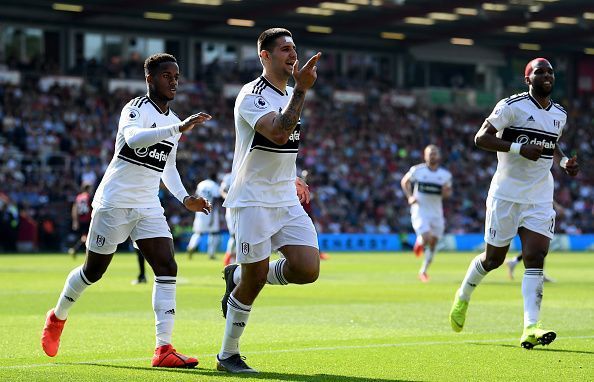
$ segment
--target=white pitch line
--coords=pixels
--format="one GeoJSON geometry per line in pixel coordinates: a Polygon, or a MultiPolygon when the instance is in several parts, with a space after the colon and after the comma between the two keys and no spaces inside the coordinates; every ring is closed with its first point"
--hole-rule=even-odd
{"type": "MultiPolygon", "coordinates": [[[[300,352],[323,351],[361,349],[394,347],[444,345],[453,344],[491,343],[516,341],[517,338],[508,338],[504,339],[469,340],[457,341],[437,341],[415,342],[384,344],[356,345],[324,347],[315,347],[286,349],[268,350],[245,352],[241,354],[260,354],[281,353],[300,352]]],[[[35,364],[6,366],[0,366],[0,370],[5,369],[21,369],[49,367],[85,365],[90,365],[98,363],[117,363],[134,361],[151,360],[147,356],[140,358],[114,359],[105,359],[80,362],[56,363],[35,364]]],[[[562,337],[562,339],[593,339],[594,335],[589,336],[572,336],[562,337]]],[[[216,354],[201,354],[198,358],[215,357],[216,354]]],[[[8,360],[11,358],[0,358],[0,360],[8,360]]]]}

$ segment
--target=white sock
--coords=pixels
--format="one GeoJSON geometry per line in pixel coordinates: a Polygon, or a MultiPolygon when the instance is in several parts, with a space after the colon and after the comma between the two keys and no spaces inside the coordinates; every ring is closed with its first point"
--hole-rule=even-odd
{"type": "Polygon", "coordinates": [[[267,276],[267,283],[274,285],[287,285],[288,281],[284,278],[283,269],[286,259],[281,257],[280,259],[273,261],[269,263],[269,270],[267,276]]]}
{"type": "Polygon", "coordinates": [[[461,300],[469,301],[472,293],[476,287],[482,280],[487,273],[484,269],[481,263],[481,255],[477,255],[471,262],[464,279],[459,290],[459,296],[461,300]]]}
{"type": "Polygon", "coordinates": [[[529,325],[536,324],[539,318],[541,304],[543,293],[543,269],[535,268],[527,268],[525,271],[522,283],[522,292],[524,303],[524,328],[529,325]]]}
{"type": "Polygon", "coordinates": [[[422,266],[420,270],[420,273],[426,273],[430,264],[431,264],[435,253],[436,252],[429,247],[430,246],[425,246],[424,251],[424,260],[422,266]]]}
{"type": "Polygon", "coordinates": [[[208,247],[207,251],[210,258],[214,258],[216,251],[220,241],[220,236],[217,234],[213,233],[209,233],[208,235],[207,242],[207,247],[208,247]]]}
{"type": "Polygon", "coordinates": [[[219,354],[219,359],[225,359],[235,354],[239,354],[239,340],[247,324],[251,309],[252,306],[243,304],[234,298],[233,294],[231,294],[228,299],[225,331],[222,344],[221,350],[219,354]]]}
{"type": "Polygon", "coordinates": [[[513,258],[508,261],[509,265],[510,264],[514,266],[518,264],[521,261],[516,257],[513,258]]]}
{"type": "Polygon", "coordinates": [[[156,348],[171,343],[175,317],[176,299],[176,276],[155,276],[152,298],[153,309],[155,314],[156,340],[156,348]]]}
{"type": "Polygon", "coordinates": [[[230,235],[228,240],[226,249],[226,253],[234,253],[235,251],[235,235],[230,235]]]}
{"type": "Polygon", "coordinates": [[[82,270],[83,266],[81,265],[71,271],[67,278],[62,292],[54,309],[54,313],[58,319],[63,320],[67,318],[69,310],[88,286],[92,284],[85,276],[82,270]]]}
{"type": "Polygon", "coordinates": [[[196,250],[197,247],[199,242],[200,236],[200,234],[194,233],[193,233],[188,243],[186,250],[188,252],[196,250]]]}
{"type": "Polygon", "coordinates": [[[236,268],[233,275],[233,281],[236,285],[239,284],[239,283],[241,279],[241,264],[239,264],[236,268]]]}

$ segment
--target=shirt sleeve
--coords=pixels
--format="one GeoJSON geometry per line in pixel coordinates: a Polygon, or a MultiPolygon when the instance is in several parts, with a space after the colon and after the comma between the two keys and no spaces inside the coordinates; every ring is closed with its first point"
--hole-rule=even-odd
{"type": "Polygon", "coordinates": [[[259,119],[265,115],[275,111],[272,105],[262,95],[252,94],[247,94],[241,102],[239,109],[239,113],[244,120],[254,129],[259,119]]]}
{"type": "Polygon", "coordinates": [[[133,149],[139,148],[148,147],[173,136],[179,133],[179,123],[167,126],[150,128],[147,124],[146,112],[144,113],[138,108],[128,105],[123,108],[119,122],[119,127],[127,144],[133,149]]]}
{"type": "Polygon", "coordinates": [[[561,122],[562,123],[562,127],[559,130],[557,141],[561,138],[562,134],[568,129],[567,121],[566,119],[561,122]]]}
{"type": "Polygon", "coordinates": [[[499,131],[503,129],[512,125],[513,117],[513,108],[504,101],[506,100],[502,100],[497,104],[492,112],[486,119],[490,123],[499,131]]]}
{"type": "Polygon", "coordinates": [[[176,166],[176,162],[177,142],[176,142],[169,155],[166,162],[161,178],[163,182],[172,195],[174,195],[182,204],[185,197],[189,195],[184,186],[182,182],[178,171],[176,166]]]}
{"type": "Polygon", "coordinates": [[[415,175],[416,171],[416,167],[414,166],[410,168],[406,175],[409,175],[409,179],[411,183],[415,183],[416,181],[415,175]]]}
{"type": "Polygon", "coordinates": [[[219,185],[215,183],[213,186],[213,195],[216,199],[217,198],[221,197],[220,189],[220,185],[219,185]]]}
{"type": "Polygon", "coordinates": [[[446,181],[444,182],[444,186],[451,188],[453,183],[452,180],[453,179],[452,174],[448,171],[447,170],[446,177],[446,181]]]}

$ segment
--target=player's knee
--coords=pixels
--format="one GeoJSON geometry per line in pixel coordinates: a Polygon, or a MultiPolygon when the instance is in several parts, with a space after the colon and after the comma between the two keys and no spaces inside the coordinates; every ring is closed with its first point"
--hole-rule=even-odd
{"type": "Polygon", "coordinates": [[[297,277],[294,283],[303,284],[313,283],[318,279],[319,275],[319,263],[317,264],[308,264],[297,268],[294,273],[297,277]]]}
{"type": "Polygon", "coordinates": [[[248,278],[242,278],[241,282],[243,287],[249,290],[251,294],[256,295],[263,289],[267,282],[267,276],[264,272],[264,274],[255,274],[248,278]]]}
{"type": "Polygon", "coordinates": [[[303,278],[303,283],[312,283],[316,281],[318,279],[319,275],[319,267],[315,268],[309,269],[302,274],[303,278]]]}
{"type": "Polygon", "coordinates": [[[94,270],[86,268],[83,268],[83,273],[85,277],[89,282],[94,283],[100,280],[102,277],[105,271],[103,270],[94,270]]]}
{"type": "Polygon", "coordinates": [[[547,251],[544,249],[538,249],[534,250],[525,250],[521,253],[525,259],[543,259],[547,256],[547,251]]]}
{"type": "Polygon", "coordinates": [[[543,268],[544,264],[544,260],[547,254],[547,250],[537,250],[533,251],[523,251],[523,255],[524,263],[526,268],[543,268]]]}
{"type": "Polygon", "coordinates": [[[482,263],[484,269],[488,272],[497,268],[502,265],[505,259],[505,257],[500,258],[498,257],[487,257],[482,263]]]}
{"type": "Polygon", "coordinates": [[[433,248],[437,245],[438,239],[439,238],[435,236],[431,236],[429,240],[429,245],[433,248]]]}
{"type": "Polygon", "coordinates": [[[176,276],[178,268],[176,263],[175,260],[171,259],[171,261],[159,263],[154,265],[153,270],[156,276],[176,276]]]}

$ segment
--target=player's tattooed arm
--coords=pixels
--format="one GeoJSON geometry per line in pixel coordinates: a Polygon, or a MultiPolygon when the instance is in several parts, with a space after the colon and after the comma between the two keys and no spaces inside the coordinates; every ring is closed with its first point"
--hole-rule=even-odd
{"type": "Polygon", "coordinates": [[[306,91],[313,86],[317,78],[317,69],[316,64],[321,56],[320,52],[311,57],[305,65],[299,70],[299,60],[296,60],[293,65],[292,75],[295,81],[295,88],[291,100],[283,112],[276,117],[275,122],[275,127],[290,135],[297,124],[304,104],[306,91]]]}
{"type": "Polygon", "coordinates": [[[292,96],[284,110],[280,112],[271,112],[260,118],[255,127],[256,131],[263,135],[268,139],[278,145],[283,145],[287,143],[299,121],[300,115],[304,105],[306,91],[304,90],[295,89],[292,96]]]}
{"type": "Polygon", "coordinates": [[[294,130],[298,122],[304,105],[305,97],[305,91],[297,89],[295,89],[289,103],[285,109],[274,118],[273,125],[274,129],[280,131],[278,132],[287,134],[287,138],[294,130]]]}
{"type": "Polygon", "coordinates": [[[307,90],[313,86],[317,78],[317,69],[316,64],[322,53],[318,52],[317,54],[311,57],[303,67],[299,70],[299,60],[296,60],[293,66],[292,74],[295,81],[295,87],[291,98],[284,110],[279,113],[270,113],[260,118],[255,127],[257,131],[273,142],[279,145],[283,145],[287,143],[299,121],[300,115],[304,105],[305,97],[307,90]]]}

